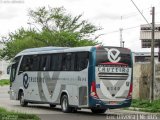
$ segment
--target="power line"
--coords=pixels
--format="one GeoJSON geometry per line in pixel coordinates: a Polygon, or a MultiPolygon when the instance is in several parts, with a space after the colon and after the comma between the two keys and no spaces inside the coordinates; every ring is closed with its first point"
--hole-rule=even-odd
{"type": "MultiPolygon", "coordinates": [[[[137,18],[135,17],[139,15],[139,13],[135,12],[131,12],[131,13],[123,15],[120,16],[120,19],[121,21],[126,19],[130,19],[132,17],[133,18],[137,18]]],[[[149,8],[148,8],[141,10],[141,14],[142,12],[143,16],[149,14],[150,14],[151,10],[150,12],[149,8]],[[147,9],[148,9],[148,10],[147,11],[147,9]]],[[[160,13],[160,12],[155,12],[155,15],[159,15],[160,13]]],[[[147,24],[151,24],[148,22],[147,22],[147,24]]],[[[152,25],[148,25],[150,26],[152,25]]],[[[147,19],[146,18],[146,20],[147,20],[147,19]]]]}
{"type": "MultiPolygon", "coordinates": [[[[102,34],[102,35],[106,35],[115,33],[119,32],[119,30],[116,30],[108,32],[102,34]]],[[[140,27],[140,25],[131,27],[125,28],[122,29],[125,30],[125,31],[130,29],[134,29],[135,28],[140,27]]]]}
{"type": "Polygon", "coordinates": [[[133,29],[139,27],[140,27],[140,25],[132,27],[129,27],[122,30],[125,30],[133,29]]]}
{"type": "Polygon", "coordinates": [[[144,19],[150,27],[152,27],[148,21],[145,17],[141,12],[137,6],[134,2],[133,0],[131,0],[131,1],[139,12],[144,19]]]}
{"type": "Polygon", "coordinates": [[[114,30],[116,31],[106,32],[108,33],[103,33],[103,35],[108,34],[110,34],[115,33],[120,31],[118,30],[114,30]]]}
{"type": "MultiPolygon", "coordinates": [[[[136,12],[132,12],[130,13],[121,15],[120,18],[123,19],[127,19],[134,16],[138,16],[138,13],[136,12]]],[[[151,7],[146,7],[148,8],[144,8],[140,10],[139,8],[139,11],[143,14],[150,13],[150,11],[151,7]]],[[[155,14],[159,14],[160,12],[155,12],[155,14]]],[[[159,7],[158,5],[157,7],[159,7]]],[[[156,6],[155,5],[155,7],[156,7],[156,6]]]]}
{"type": "MultiPolygon", "coordinates": [[[[124,19],[125,17],[125,19],[135,16],[139,15],[138,14],[137,12],[133,12],[126,14],[120,16],[124,19]]],[[[146,13],[147,11],[147,13],[151,11],[149,10],[150,8],[151,7],[142,9],[141,12],[142,13],[146,13]]]]}

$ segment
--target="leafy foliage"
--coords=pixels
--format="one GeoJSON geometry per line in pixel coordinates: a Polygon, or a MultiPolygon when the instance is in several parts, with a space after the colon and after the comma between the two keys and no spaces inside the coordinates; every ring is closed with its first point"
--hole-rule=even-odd
{"type": "Polygon", "coordinates": [[[7,79],[3,79],[1,80],[0,81],[0,86],[9,85],[10,83],[11,82],[7,79]]]}
{"type": "Polygon", "coordinates": [[[154,100],[151,104],[149,100],[143,100],[137,99],[133,99],[132,102],[131,106],[137,108],[139,108],[140,111],[153,112],[160,112],[160,100],[154,100]]]}
{"type": "Polygon", "coordinates": [[[27,23],[30,25],[30,28],[28,29],[21,28],[12,33],[9,33],[9,37],[3,37],[2,40],[6,47],[2,50],[1,49],[0,54],[1,58],[10,59],[13,57],[19,52],[25,49],[30,48],[38,47],[53,46],[62,46],[69,47],[86,46],[100,44],[96,40],[99,36],[100,35],[96,36],[95,33],[102,28],[93,25],[87,21],[85,20],[81,20],[82,16],[83,15],[79,15],[74,17],[70,14],[66,13],[66,11],[63,7],[55,8],[50,8],[41,7],[43,8],[39,8],[36,10],[29,10],[29,15],[32,21],[32,22],[27,23]]]}
{"type": "Polygon", "coordinates": [[[37,116],[32,114],[30,114],[21,113],[13,111],[8,111],[5,109],[0,107],[0,119],[3,120],[39,120],[41,119],[37,116]]]}

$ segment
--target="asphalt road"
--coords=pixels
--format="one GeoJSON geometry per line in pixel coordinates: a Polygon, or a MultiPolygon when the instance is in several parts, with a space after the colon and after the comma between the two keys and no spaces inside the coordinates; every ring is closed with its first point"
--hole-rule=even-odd
{"type": "Polygon", "coordinates": [[[58,106],[55,108],[50,108],[49,105],[45,104],[30,104],[26,107],[22,107],[19,105],[19,101],[14,101],[9,99],[9,93],[8,95],[9,86],[3,86],[5,87],[0,87],[0,107],[3,107],[7,109],[8,110],[25,113],[32,114],[37,114],[41,119],[42,120],[148,120],[160,120],[160,116],[159,118],[158,115],[154,114],[155,115],[148,113],[139,112],[124,110],[120,109],[112,110],[107,111],[105,114],[92,114],[90,110],[83,109],[79,111],[76,113],[65,113],[61,112],[60,106],[58,106]]]}

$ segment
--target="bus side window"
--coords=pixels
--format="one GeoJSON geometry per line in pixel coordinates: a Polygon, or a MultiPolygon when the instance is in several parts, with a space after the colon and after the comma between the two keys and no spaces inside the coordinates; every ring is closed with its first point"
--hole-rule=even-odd
{"type": "Polygon", "coordinates": [[[30,62],[29,64],[30,60],[29,62],[29,56],[23,56],[23,58],[20,66],[19,73],[20,74],[24,72],[24,71],[28,71],[29,69],[30,62]]]}
{"type": "Polygon", "coordinates": [[[63,54],[62,67],[62,71],[71,71],[71,53],[66,53],[68,54],[63,54]]]}
{"type": "Polygon", "coordinates": [[[27,60],[28,62],[27,57],[28,56],[23,56],[23,57],[20,67],[18,75],[19,74],[20,74],[27,70],[28,70],[27,65],[27,60]]]}
{"type": "Polygon", "coordinates": [[[72,59],[71,58],[72,56],[71,55],[73,54],[69,53],[68,53],[66,57],[66,67],[67,71],[71,71],[72,66],[71,61],[72,59]]]}
{"type": "Polygon", "coordinates": [[[34,55],[29,59],[31,59],[30,68],[31,71],[38,71],[39,70],[39,66],[40,56],[36,55],[34,55]]]}
{"type": "Polygon", "coordinates": [[[62,71],[66,71],[68,69],[66,67],[68,66],[66,64],[67,56],[64,52],[62,55],[62,71]]]}
{"type": "Polygon", "coordinates": [[[51,55],[41,55],[40,64],[40,71],[49,71],[50,69],[50,63],[51,55]]]}
{"type": "Polygon", "coordinates": [[[86,68],[87,68],[89,56],[88,52],[79,52],[81,53],[77,53],[76,56],[75,60],[76,64],[75,69],[76,70],[80,71],[86,68]]]}
{"type": "Polygon", "coordinates": [[[52,54],[51,57],[51,69],[52,71],[56,71],[56,65],[57,55],[56,54],[52,54]]]}
{"type": "Polygon", "coordinates": [[[75,71],[75,62],[76,64],[75,59],[75,53],[72,53],[71,58],[71,63],[70,61],[71,67],[71,71],[75,71]]]}
{"type": "Polygon", "coordinates": [[[51,57],[51,70],[54,71],[61,71],[62,69],[62,54],[52,54],[51,57]]]}
{"type": "Polygon", "coordinates": [[[19,74],[24,72],[27,71],[34,71],[38,70],[37,63],[38,65],[37,55],[26,55],[28,56],[24,56],[21,63],[19,71],[19,74]]]}

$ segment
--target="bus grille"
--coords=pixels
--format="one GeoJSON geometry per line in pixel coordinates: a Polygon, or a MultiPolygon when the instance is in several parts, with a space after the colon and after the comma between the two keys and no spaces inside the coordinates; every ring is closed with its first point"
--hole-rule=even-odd
{"type": "Polygon", "coordinates": [[[107,80],[127,80],[128,76],[128,73],[99,73],[98,76],[100,79],[107,80]]]}

